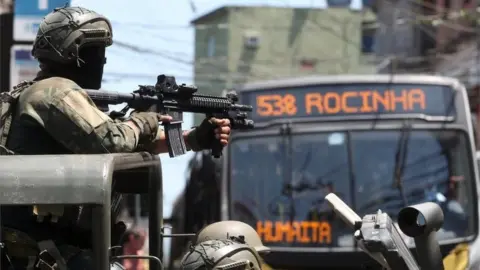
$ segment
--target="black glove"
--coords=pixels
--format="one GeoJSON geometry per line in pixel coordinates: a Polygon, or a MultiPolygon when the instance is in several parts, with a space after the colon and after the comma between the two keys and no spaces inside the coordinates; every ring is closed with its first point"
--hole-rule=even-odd
{"type": "Polygon", "coordinates": [[[186,138],[187,143],[192,151],[199,151],[209,149],[211,149],[213,144],[214,140],[218,140],[215,136],[215,130],[218,126],[213,123],[210,119],[204,119],[202,123],[196,128],[189,132],[186,138]]]}
{"type": "Polygon", "coordinates": [[[140,129],[139,144],[148,144],[155,140],[159,127],[159,117],[157,113],[153,112],[132,112],[128,120],[132,121],[136,126],[140,129]]]}

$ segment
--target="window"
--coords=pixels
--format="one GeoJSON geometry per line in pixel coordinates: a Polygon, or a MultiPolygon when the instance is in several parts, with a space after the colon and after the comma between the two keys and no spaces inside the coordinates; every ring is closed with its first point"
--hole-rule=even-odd
{"type": "Polygon", "coordinates": [[[373,7],[375,3],[374,0],[362,0],[362,2],[363,6],[367,8],[371,8],[373,7]]]}
{"type": "Polygon", "coordinates": [[[422,55],[427,55],[430,50],[434,50],[437,46],[437,41],[431,34],[433,27],[424,26],[423,28],[417,30],[417,33],[419,33],[420,45],[420,51],[422,55]]]}
{"type": "Polygon", "coordinates": [[[363,22],[362,25],[362,53],[366,53],[366,54],[375,52],[374,51],[375,35],[375,22],[363,22]]]}
{"type": "Polygon", "coordinates": [[[215,36],[210,36],[208,40],[207,51],[207,56],[209,57],[213,57],[215,54],[215,49],[216,43],[215,36]]]}
{"type": "Polygon", "coordinates": [[[473,231],[473,214],[471,184],[472,175],[468,160],[468,150],[466,136],[461,132],[449,130],[441,131],[430,131],[411,130],[403,150],[399,143],[401,136],[400,131],[381,131],[353,132],[351,137],[352,153],[352,164],[355,175],[356,188],[355,205],[360,216],[375,212],[378,208],[389,213],[395,221],[396,215],[403,206],[431,201],[439,204],[444,212],[445,221],[438,235],[439,240],[469,236],[473,231]],[[397,153],[402,150],[405,154],[403,162],[397,159],[397,153]],[[396,175],[397,169],[396,164],[404,164],[397,179],[396,175]]]}
{"type": "Polygon", "coordinates": [[[262,240],[269,245],[280,246],[309,246],[314,247],[320,244],[339,246],[353,246],[351,239],[351,230],[340,220],[334,218],[334,213],[325,202],[323,198],[330,192],[335,191],[347,204],[351,204],[349,177],[350,172],[345,164],[348,159],[347,145],[344,132],[332,134],[319,134],[295,135],[289,147],[284,137],[276,136],[261,137],[238,140],[232,143],[231,160],[231,180],[230,185],[232,209],[232,219],[246,222],[254,227],[265,226],[270,222],[277,224],[285,224],[292,220],[301,222],[305,226],[321,225],[335,228],[332,232],[331,237],[321,237],[307,228],[303,236],[313,240],[308,243],[291,237],[271,239],[266,233],[261,234],[262,240]],[[291,156],[291,163],[287,157],[288,152],[291,156]]]}
{"type": "Polygon", "coordinates": [[[362,53],[373,53],[373,51],[374,37],[369,35],[362,35],[362,53]]]}
{"type": "Polygon", "coordinates": [[[250,36],[252,37],[247,37],[245,40],[245,46],[249,48],[257,48],[259,44],[259,38],[255,36],[250,36]]]}
{"type": "Polygon", "coordinates": [[[257,31],[251,30],[249,30],[244,33],[244,44],[245,48],[250,49],[256,49],[259,47],[260,43],[260,35],[257,31]]]}
{"type": "Polygon", "coordinates": [[[300,62],[300,66],[301,70],[314,70],[314,69],[316,65],[316,60],[314,59],[302,59],[300,62]]]}
{"type": "Polygon", "coordinates": [[[328,6],[329,7],[349,7],[351,3],[351,0],[327,0],[328,6]]]}
{"type": "Polygon", "coordinates": [[[476,216],[473,189],[472,162],[469,158],[468,139],[463,132],[452,130],[411,130],[404,134],[399,130],[380,131],[366,131],[296,134],[290,136],[261,136],[238,139],[231,143],[229,183],[231,209],[231,219],[245,222],[256,228],[265,243],[271,246],[292,247],[314,247],[323,246],[342,247],[353,246],[350,227],[336,217],[324,199],[328,193],[334,192],[361,216],[374,213],[379,209],[388,213],[395,222],[398,213],[404,206],[426,202],[435,202],[441,206],[445,216],[444,225],[437,235],[439,240],[470,236],[474,233],[476,216]],[[289,221],[297,222],[296,227],[305,225],[301,234],[287,234],[289,221]],[[322,237],[308,230],[315,224],[324,228],[322,237]],[[398,144],[400,140],[406,144],[398,144]]]}

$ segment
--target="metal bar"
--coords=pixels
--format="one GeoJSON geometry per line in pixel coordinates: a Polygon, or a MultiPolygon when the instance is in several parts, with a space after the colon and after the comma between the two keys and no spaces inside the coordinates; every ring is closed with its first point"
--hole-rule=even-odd
{"type": "MultiPolygon", "coordinates": [[[[477,78],[475,83],[474,84],[476,85],[475,89],[477,96],[477,128],[480,124],[480,87],[478,87],[480,83],[479,83],[478,79],[480,75],[480,33],[479,20],[477,16],[476,15],[477,20],[476,21],[476,28],[477,32],[476,33],[476,61],[475,65],[476,77],[477,78]]],[[[480,0],[475,0],[474,3],[474,10],[477,11],[477,9],[480,5],[480,0]]],[[[477,138],[476,139],[476,144],[480,146],[480,137],[479,137],[477,138]]]]}
{"type": "Polygon", "coordinates": [[[10,50],[13,43],[13,0],[0,0],[0,60],[0,92],[4,91],[8,91],[10,87],[10,50]]]}
{"type": "Polygon", "coordinates": [[[167,238],[180,237],[192,237],[197,235],[193,233],[185,233],[183,234],[163,234],[163,237],[167,238]]]}
{"type": "Polygon", "coordinates": [[[134,197],[134,216],[135,214],[134,221],[134,225],[137,226],[140,222],[141,203],[140,201],[141,199],[140,194],[135,194],[134,197]]]}
{"type": "Polygon", "coordinates": [[[92,239],[93,247],[92,245],[94,268],[96,270],[104,270],[110,268],[109,263],[109,248],[111,241],[111,235],[110,228],[111,226],[110,203],[106,203],[109,205],[99,205],[93,206],[92,213],[93,218],[92,222],[97,224],[93,226],[92,231],[92,239]]]}
{"type": "Polygon", "coordinates": [[[163,193],[162,172],[160,160],[158,160],[158,165],[150,169],[149,186],[149,248],[149,252],[151,256],[156,256],[162,261],[162,265],[160,266],[152,261],[149,262],[149,269],[154,270],[163,270],[163,200],[163,193]]]}

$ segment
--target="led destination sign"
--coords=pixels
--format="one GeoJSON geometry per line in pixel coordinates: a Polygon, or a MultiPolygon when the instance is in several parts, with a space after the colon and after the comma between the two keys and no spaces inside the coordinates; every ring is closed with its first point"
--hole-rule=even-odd
{"type": "Polygon", "coordinates": [[[280,242],[287,243],[299,243],[308,244],[312,243],[319,244],[330,244],[332,241],[331,225],[325,221],[314,222],[316,221],[302,221],[290,223],[291,222],[276,222],[268,221],[262,222],[258,221],[256,226],[256,230],[264,243],[276,243],[280,242]]]}
{"type": "Polygon", "coordinates": [[[325,85],[297,88],[256,91],[244,93],[243,102],[253,106],[252,118],[257,121],[267,121],[272,119],[290,117],[318,117],[358,115],[399,114],[422,114],[432,116],[453,116],[454,111],[452,107],[453,90],[444,86],[432,85],[394,84],[390,85],[380,84],[374,84],[325,85]]]}

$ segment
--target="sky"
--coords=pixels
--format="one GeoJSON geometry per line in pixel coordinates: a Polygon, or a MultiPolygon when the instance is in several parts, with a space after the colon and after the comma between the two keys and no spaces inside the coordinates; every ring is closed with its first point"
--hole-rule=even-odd
{"type": "MultiPolygon", "coordinates": [[[[312,7],[321,8],[325,7],[325,0],[318,1],[306,0],[276,0],[266,1],[244,0],[240,1],[210,0],[193,1],[197,12],[193,11],[189,0],[164,1],[160,0],[72,0],[70,5],[88,8],[104,15],[112,21],[114,45],[107,49],[107,63],[105,70],[103,89],[125,92],[129,92],[135,89],[140,84],[154,84],[157,75],[165,73],[176,76],[178,82],[193,83],[193,67],[191,63],[194,57],[194,29],[190,24],[191,20],[219,7],[227,5],[264,5],[288,7],[312,7]],[[115,40],[122,43],[128,43],[147,50],[164,53],[162,54],[185,60],[180,62],[168,59],[163,56],[134,52],[115,45],[115,40]]],[[[164,204],[164,216],[170,216],[173,202],[185,186],[187,164],[192,155],[190,153],[181,157],[169,158],[168,154],[161,155],[165,193],[164,204]]],[[[193,115],[184,115],[184,130],[193,126],[193,115]]],[[[352,1],[354,5],[358,5],[358,1],[352,1]]]]}

